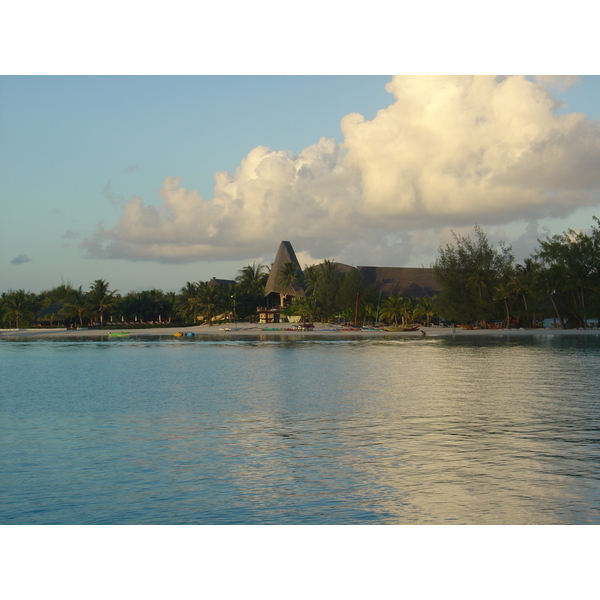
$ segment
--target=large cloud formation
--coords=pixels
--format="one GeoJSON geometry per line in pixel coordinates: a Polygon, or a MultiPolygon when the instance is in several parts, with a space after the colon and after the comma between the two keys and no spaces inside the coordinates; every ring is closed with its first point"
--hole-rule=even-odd
{"type": "Polygon", "coordinates": [[[127,203],[117,224],[108,230],[100,225],[94,235],[82,243],[93,257],[171,262],[252,258],[268,254],[281,239],[291,239],[296,247],[309,249],[313,256],[333,256],[348,262],[360,255],[364,264],[385,254],[386,248],[429,237],[424,231],[477,224],[497,225],[552,216],[563,217],[578,208],[600,203],[600,126],[580,114],[558,114],[559,106],[550,93],[545,80],[532,81],[523,77],[459,76],[396,76],[385,87],[396,100],[369,121],[359,114],[346,115],[341,122],[344,144],[323,138],[297,155],[260,146],[249,152],[233,175],[220,171],[215,177],[214,199],[203,199],[199,193],[185,188],[180,178],[165,177],[160,193],[162,204],[153,207],[136,197],[127,203]]]}

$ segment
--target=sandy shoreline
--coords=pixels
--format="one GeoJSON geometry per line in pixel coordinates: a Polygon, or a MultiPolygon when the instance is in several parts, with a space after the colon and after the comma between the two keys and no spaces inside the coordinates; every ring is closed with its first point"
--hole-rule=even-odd
{"type": "MultiPolygon", "coordinates": [[[[458,326],[454,331],[449,327],[423,327],[417,332],[388,332],[380,330],[340,330],[337,326],[315,323],[314,330],[308,331],[284,330],[292,325],[282,324],[270,325],[243,323],[233,325],[178,327],[152,328],[145,329],[129,328],[110,330],[128,332],[132,337],[141,336],[171,336],[180,331],[194,333],[194,336],[217,336],[221,337],[250,336],[288,336],[292,337],[305,336],[359,337],[413,337],[422,338],[425,331],[425,337],[453,336],[480,336],[484,335],[501,336],[515,336],[538,335],[549,336],[600,335],[600,329],[577,329],[563,330],[550,328],[540,329],[500,329],[464,330],[458,326]]],[[[101,337],[109,339],[109,330],[93,329],[68,330],[64,329],[32,329],[8,330],[0,330],[0,338],[96,338],[101,337]]]]}

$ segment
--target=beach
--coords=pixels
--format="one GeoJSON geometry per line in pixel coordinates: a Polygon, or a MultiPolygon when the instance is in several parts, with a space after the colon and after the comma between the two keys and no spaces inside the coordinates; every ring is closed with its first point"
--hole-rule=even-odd
{"type": "Polygon", "coordinates": [[[291,337],[325,335],[339,337],[383,337],[390,338],[456,336],[525,336],[529,335],[562,336],[600,335],[600,329],[558,329],[554,328],[518,329],[469,329],[433,326],[420,328],[415,332],[386,331],[382,329],[356,329],[321,323],[314,323],[314,329],[306,330],[293,330],[293,324],[282,323],[278,324],[261,324],[241,322],[240,323],[210,326],[205,324],[185,327],[177,326],[170,327],[106,329],[86,328],[73,329],[59,328],[45,329],[41,328],[19,329],[0,329],[0,338],[94,338],[103,337],[110,338],[109,333],[125,332],[132,336],[174,336],[177,332],[192,333],[196,336],[279,336],[283,335],[291,337]]]}

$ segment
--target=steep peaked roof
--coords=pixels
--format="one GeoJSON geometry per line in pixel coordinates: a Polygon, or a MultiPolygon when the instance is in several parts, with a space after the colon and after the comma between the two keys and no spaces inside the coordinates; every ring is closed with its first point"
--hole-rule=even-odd
{"type": "Polygon", "coordinates": [[[274,292],[297,297],[300,296],[305,296],[304,287],[304,276],[301,268],[290,241],[282,241],[278,250],[265,287],[264,294],[266,296],[274,292]],[[297,271],[296,276],[300,285],[288,285],[284,290],[278,281],[280,270],[286,262],[293,262],[297,267],[297,271]]]}

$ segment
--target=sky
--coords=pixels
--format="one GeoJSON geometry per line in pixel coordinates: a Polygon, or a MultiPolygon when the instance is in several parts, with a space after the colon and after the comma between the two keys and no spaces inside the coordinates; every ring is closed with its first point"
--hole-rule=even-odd
{"type": "Polygon", "coordinates": [[[174,0],[168,13],[137,10],[136,3],[107,1],[104,11],[73,12],[73,4],[61,0],[50,7],[40,3],[32,21],[26,5],[5,8],[3,15],[13,24],[0,40],[0,290],[22,289],[38,292],[66,282],[86,289],[100,277],[122,293],[154,288],[177,292],[188,281],[235,277],[241,268],[254,262],[270,264],[282,239],[291,242],[302,266],[329,259],[357,266],[430,266],[454,232],[468,236],[479,224],[494,244],[501,240],[512,246],[518,262],[534,253],[539,238],[573,229],[589,230],[600,210],[600,95],[593,20],[582,20],[580,12],[545,15],[534,6],[505,2],[501,11],[467,2],[438,6],[438,11],[406,5],[399,16],[377,1],[360,14],[309,0],[302,11],[270,1],[251,8],[204,7],[191,12],[185,3],[174,0]],[[561,31],[560,42],[548,32],[561,31]]]}
{"type": "Polygon", "coordinates": [[[67,281],[86,290],[94,279],[105,279],[122,292],[154,288],[177,291],[188,281],[235,277],[240,268],[253,262],[271,263],[281,240],[290,240],[303,266],[327,258],[354,265],[431,267],[440,246],[452,240],[452,231],[468,235],[477,223],[494,243],[500,240],[512,245],[518,261],[534,253],[538,238],[573,229],[589,229],[600,209],[600,77],[443,76],[34,76],[1,76],[0,81],[0,198],[3,212],[0,247],[0,286],[3,290],[24,288],[37,292],[67,281]]]}

